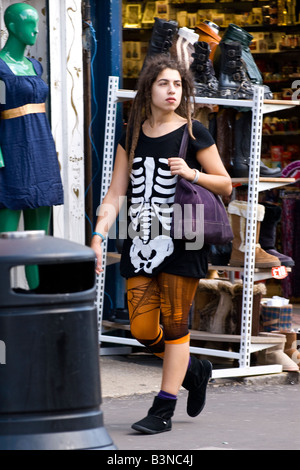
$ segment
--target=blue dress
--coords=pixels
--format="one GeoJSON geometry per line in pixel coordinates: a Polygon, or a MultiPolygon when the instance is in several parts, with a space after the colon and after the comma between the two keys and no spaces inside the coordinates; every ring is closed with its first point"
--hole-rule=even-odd
{"type": "MultiPolygon", "coordinates": [[[[5,165],[0,171],[0,209],[6,208],[14,210],[34,209],[39,207],[63,204],[63,189],[55,144],[46,113],[36,113],[9,119],[0,119],[0,143],[5,165]]],[[[0,103],[0,112],[33,103],[45,103],[48,95],[48,87],[41,77],[43,70],[41,65],[36,59],[30,59],[36,71],[36,76],[16,76],[4,61],[0,58],[0,79],[5,83],[5,103],[0,103]]]]}

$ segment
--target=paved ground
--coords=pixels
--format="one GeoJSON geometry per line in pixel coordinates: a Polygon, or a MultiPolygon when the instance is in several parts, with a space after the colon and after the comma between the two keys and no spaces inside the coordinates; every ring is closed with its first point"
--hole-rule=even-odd
{"type": "MultiPolygon", "coordinates": [[[[145,450],[153,451],[166,450],[271,450],[300,450],[300,390],[299,373],[289,374],[285,373],[237,379],[217,379],[209,383],[207,403],[202,414],[193,420],[185,412],[187,392],[182,389],[179,396],[171,432],[151,436],[141,435],[131,429],[131,424],[145,416],[155,396],[160,389],[161,371],[161,360],[150,355],[141,352],[122,356],[106,355],[99,356],[102,394],[103,402],[101,408],[104,415],[104,425],[118,450],[130,450],[134,451],[145,450]]],[[[300,316],[298,312],[294,317],[294,328],[300,327],[300,316]]]]}
{"type": "Polygon", "coordinates": [[[187,393],[184,389],[180,392],[174,417],[172,432],[151,436],[141,435],[131,429],[131,424],[145,416],[157,392],[160,379],[160,367],[154,362],[145,358],[126,358],[101,358],[101,373],[103,397],[102,409],[104,416],[104,425],[118,450],[149,450],[153,451],[164,450],[271,450],[300,450],[300,416],[299,412],[300,386],[297,376],[291,376],[285,373],[275,375],[244,379],[240,383],[236,380],[220,379],[209,384],[206,407],[199,417],[192,419],[185,412],[187,393]],[[116,385],[106,381],[112,370],[116,371],[119,393],[109,393],[110,385],[116,385]],[[132,388],[129,394],[129,384],[132,388]]]}

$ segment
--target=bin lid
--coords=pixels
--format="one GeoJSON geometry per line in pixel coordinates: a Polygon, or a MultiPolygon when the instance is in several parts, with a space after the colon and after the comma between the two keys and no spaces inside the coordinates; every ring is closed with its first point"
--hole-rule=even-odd
{"type": "Polygon", "coordinates": [[[2,264],[9,264],[14,266],[26,264],[42,263],[76,262],[81,261],[95,260],[95,253],[91,248],[72,241],[46,235],[44,231],[16,231],[14,232],[4,232],[0,233],[0,269],[2,264]]]}

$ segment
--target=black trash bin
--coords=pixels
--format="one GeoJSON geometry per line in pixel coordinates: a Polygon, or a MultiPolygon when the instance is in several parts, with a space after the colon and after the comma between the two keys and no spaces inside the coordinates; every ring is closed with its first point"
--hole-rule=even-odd
{"type": "Polygon", "coordinates": [[[0,235],[0,341],[5,354],[5,360],[0,361],[0,450],[109,450],[116,449],[104,426],[101,399],[97,315],[95,305],[96,286],[95,277],[95,254],[90,248],[62,239],[46,236],[44,232],[13,232],[0,235]],[[12,267],[38,265],[39,285],[33,290],[12,287],[12,267]]]}

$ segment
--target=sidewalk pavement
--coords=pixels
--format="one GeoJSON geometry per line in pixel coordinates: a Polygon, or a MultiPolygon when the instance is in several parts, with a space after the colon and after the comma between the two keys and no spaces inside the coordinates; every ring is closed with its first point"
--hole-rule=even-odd
{"type": "Polygon", "coordinates": [[[177,451],[186,450],[300,450],[300,421],[299,408],[300,392],[299,373],[285,373],[235,379],[215,379],[208,384],[207,403],[202,413],[196,418],[190,418],[186,413],[187,392],[182,388],[179,394],[175,414],[172,420],[173,428],[171,432],[154,435],[143,435],[132,430],[130,425],[145,416],[152,403],[154,396],[159,392],[161,376],[161,361],[153,356],[141,353],[124,356],[100,356],[100,368],[102,395],[103,401],[101,407],[104,418],[104,425],[118,450],[147,451],[172,450],[177,451]]]}
{"type": "MultiPolygon", "coordinates": [[[[299,373],[284,373],[237,378],[215,379],[208,382],[207,403],[202,413],[196,418],[190,418],[186,413],[187,391],[181,388],[173,420],[173,428],[171,432],[151,436],[137,433],[131,429],[131,424],[145,416],[152,403],[154,396],[160,391],[162,361],[156,357],[143,352],[119,356],[99,356],[102,397],[101,409],[104,416],[104,425],[118,450],[148,450],[152,451],[169,450],[300,450],[300,388],[299,373]]],[[[299,309],[293,316],[293,328],[300,328],[299,309]]]]}

